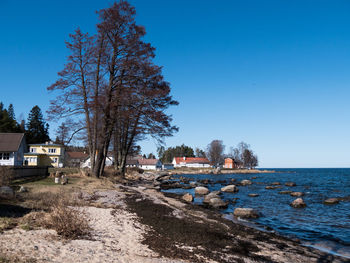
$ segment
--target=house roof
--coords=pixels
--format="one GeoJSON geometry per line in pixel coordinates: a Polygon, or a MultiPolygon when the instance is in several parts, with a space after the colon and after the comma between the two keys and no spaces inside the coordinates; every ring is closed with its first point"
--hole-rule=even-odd
{"type": "Polygon", "coordinates": [[[24,133],[0,133],[0,152],[14,152],[18,151],[22,141],[24,137],[24,133]]]}
{"type": "Polygon", "coordinates": [[[66,152],[67,156],[72,159],[84,159],[88,157],[89,155],[87,153],[81,152],[66,152]]]}
{"type": "Polygon", "coordinates": [[[138,164],[138,160],[136,159],[127,159],[126,161],[126,165],[137,165],[138,164]]]}
{"type": "Polygon", "coordinates": [[[209,160],[207,158],[193,157],[174,157],[175,159],[176,164],[184,163],[189,164],[199,163],[200,164],[210,164],[209,160]]]}
{"type": "Polygon", "coordinates": [[[139,159],[138,162],[140,165],[156,165],[159,160],[157,159],[139,159]]]}
{"type": "Polygon", "coordinates": [[[47,143],[44,143],[40,144],[29,144],[29,146],[39,146],[54,147],[63,147],[63,145],[50,143],[46,144],[47,143]]]}

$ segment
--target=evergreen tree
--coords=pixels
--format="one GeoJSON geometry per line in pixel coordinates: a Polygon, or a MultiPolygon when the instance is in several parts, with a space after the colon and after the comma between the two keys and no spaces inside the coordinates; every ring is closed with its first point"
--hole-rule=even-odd
{"type": "Polygon", "coordinates": [[[28,143],[43,143],[50,140],[48,132],[49,125],[44,121],[42,113],[40,108],[36,105],[32,109],[29,114],[27,122],[26,139],[28,143]]]}
{"type": "Polygon", "coordinates": [[[8,113],[9,117],[13,120],[15,120],[15,114],[13,104],[10,104],[8,108],[8,113]]]}
{"type": "Polygon", "coordinates": [[[21,130],[18,123],[16,121],[14,117],[14,112],[12,104],[10,104],[9,110],[4,109],[4,107],[3,103],[0,103],[0,132],[5,133],[16,133],[21,132],[21,130]]]}

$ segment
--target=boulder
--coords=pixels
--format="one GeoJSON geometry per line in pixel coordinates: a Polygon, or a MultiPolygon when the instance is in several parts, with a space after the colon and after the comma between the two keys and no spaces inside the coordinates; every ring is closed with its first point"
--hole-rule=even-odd
{"type": "Polygon", "coordinates": [[[259,217],[259,213],[255,210],[251,208],[236,208],[234,211],[233,215],[236,217],[247,218],[257,218],[259,217]]]}
{"type": "Polygon", "coordinates": [[[285,186],[294,187],[296,186],[296,183],[294,182],[287,182],[286,181],[285,186]]]}
{"type": "Polygon", "coordinates": [[[28,192],[27,188],[23,187],[25,186],[20,186],[20,190],[19,188],[18,192],[23,193],[24,192],[28,192]]]}
{"type": "Polygon", "coordinates": [[[289,190],[285,191],[280,191],[279,194],[290,194],[293,192],[291,191],[287,191],[289,190]]]}
{"type": "Polygon", "coordinates": [[[227,185],[229,186],[222,187],[221,190],[223,192],[233,192],[231,193],[237,192],[239,191],[238,187],[234,185],[227,185]]]}
{"type": "Polygon", "coordinates": [[[209,193],[209,192],[208,188],[200,186],[198,187],[196,187],[195,190],[195,194],[200,195],[205,195],[209,193]]]}
{"type": "Polygon", "coordinates": [[[260,195],[258,194],[252,193],[247,195],[250,197],[258,197],[260,195]]]}
{"type": "Polygon", "coordinates": [[[236,180],[237,179],[233,178],[232,177],[231,182],[235,182],[236,180]]]}
{"type": "Polygon", "coordinates": [[[253,183],[249,180],[243,180],[239,183],[241,183],[241,185],[246,186],[246,185],[250,185],[253,183]]]}
{"type": "Polygon", "coordinates": [[[328,205],[337,204],[338,204],[340,200],[337,198],[329,198],[330,199],[326,199],[324,202],[324,204],[328,205]]]}
{"type": "Polygon", "coordinates": [[[269,190],[273,189],[277,189],[279,187],[277,186],[266,186],[265,189],[271,189],[269,190]]]}
{"type": "Polygon", "coordinates": [[[298,198],[294,200],[290,205],[295,208],[302,208],[306,207],[306,205],[303,199],[302,198],[298,198]]]}
{"type": "Polygon", "coordinates": [[[304,195],[304,193],[300,192],[294,192],[290,193],[291,196],[296,197],[300,197],[304,195]]]}
{"type": "Polygon", "coordinates": [[[217,193],[216,193],[213,192],[208,194],[204,197],[203,202],[203,203],[208,204],[209,204],[211,199],[216,198],[220,198],[217,193]]]}
{"type": "Polygon", "coordinates": [[[197,183],[195,182],[191,182],[188,184],[192,187],[196,187],[197,185],[197,183]]]}
{"type": "Polygon", "coordinates": [[[187,193],[186,194],[182,196],[182,199],[187,202],[190,203],[193,201],[193,196],[191,194],[187,193]]]}
{"type": "Polygon", "coordinates": [[[214,197],[216,198],[211,198],[209,201],[209,205],[214,208],[227,208],[228,204],[229,203],[225,202],[220,198],[214,197]]]}
{"type": "Polygon", "coordinates": [[[7,186],[4,186],[0,187],[0,198],[9,199],[10,199],[14,198],[15,194],[13,189],[11,187],[7,186]]]}

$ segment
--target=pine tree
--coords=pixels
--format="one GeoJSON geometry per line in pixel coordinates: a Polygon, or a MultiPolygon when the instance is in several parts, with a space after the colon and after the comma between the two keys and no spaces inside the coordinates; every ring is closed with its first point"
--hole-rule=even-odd
{"type": "Polygon", "coordinates": [[[15,114],[13,104],[10,104],[7,111],[8,111],[8,113],[9,117],[13,120],[15,120],[15,114]]]}
{"type": "Polygon", "coordinates": [[[27,128],[26,133],[26,139],[28,143],[43,143],[50,140],[48,132],[49,125],[44,121],[42,113],[40,108],[36,105],[32,109],[29,114],[26,127],[27,128]]]}
{"type": "Polygon", "coordinates": [[[14,133],[21,132],[19,125],[16,121],[14,117],[14,111],[13,106],[11,103],[8,110],[4,109],[4,107],[3,103],[0,103],[0,132],[5,133],[14,133]]]}

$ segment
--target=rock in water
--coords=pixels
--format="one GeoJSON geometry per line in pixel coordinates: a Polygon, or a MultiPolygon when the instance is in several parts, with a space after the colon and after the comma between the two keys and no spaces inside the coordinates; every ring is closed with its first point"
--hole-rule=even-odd
{"type": "Polygon", "coordinates": [[[272,185],[281,185],[280,182],[273,182],[272,185]]]}
{"type": "Polygon", "coordinates": [[[294,187],[296,186],[296,183],[292,182],[287,182],[286,181],[285,186],[294,187]]]}
{"type": "Polygon", "coordinates": [[[234,211],[233,215],[236,217],[247,218],[257,218],[259,217],[259,213],[255,210],[251,208],[236,208],[234,211]]]}
{"type": "Polygon", "coordinates": [[[260,195],[258,194],[252,193],[247,195],[250,197],[258,197],[260,195]]]}
{"type": "Polygon", "coordinates": [[[303,199],[302,198],[298,198],[294,200],[290,205],[295,208],[302,208],[306,207],[306,205],[303,199]]]}
{"type": "Polygon", "coordinates": [[[196,187],[195,190],[195,194],[200,195],[205,195],[209,193],[209,192],[208,188],[199,186],[200,187],[196,187]]]}
{"type": "Polygon", "coordinates": [[[246,185],[250,185],[253,183],[249,180],[243,180],[239,183],[241,183],[241,185],[246,186],[246,185]]]}
{"type": "Polygon", "coordinates": [[[290,194],[293,192],[291,191],[285,190],[287,191],[280,191],[279,194],[290,194]]]}
{"type": "Polygon", "coordinates": [[[191,203],[193,200],[193,196],[191,194],[187,193],[186,194],[182,196],[182,199],[187,202],[191,203]]]}
{"type": "Polygon", "coordinates": [[[211,199],[216,198],[220,198],[216,192],[211,192],[213,193],[210,193],[204,197],[203,202],[204,203],[209,204],[211,199]]]}
{"type": "Polygon", "coordinates": [[[209,202],[209,205],[214,208],[226,208],[228,205],[228,203],[223,201],[221,198],[218,198],[214,197],[216,198],[211,198],[209,202]]]}
{"type": "Polygon", "coordinates": [[[0,197],[6,199],[10,199],[14,198],[15,194],[13,189],[11,187],[7,186],[4,186],[0,187],[0,197]]]}
{"type": "Polygon", "coordinates": [[[330,199],[326,199],[324,202],[324,204],[328,205],[337,204],[339,203],[339,199],[337,198],[328,198],[330,199]]]}
{"type": "Polygon", "coordinates": [[[304,195],[302,192],[293,192],[289,194],[292,196],[295,197],[300,197],[304,195]]]}
{"type": "Polygon", "coordinates": [[[233,185],[227,185],[229,186],[222,187],[221,190],[223,192],[238,192],[239,190],[237,186],[233,185]]]}

